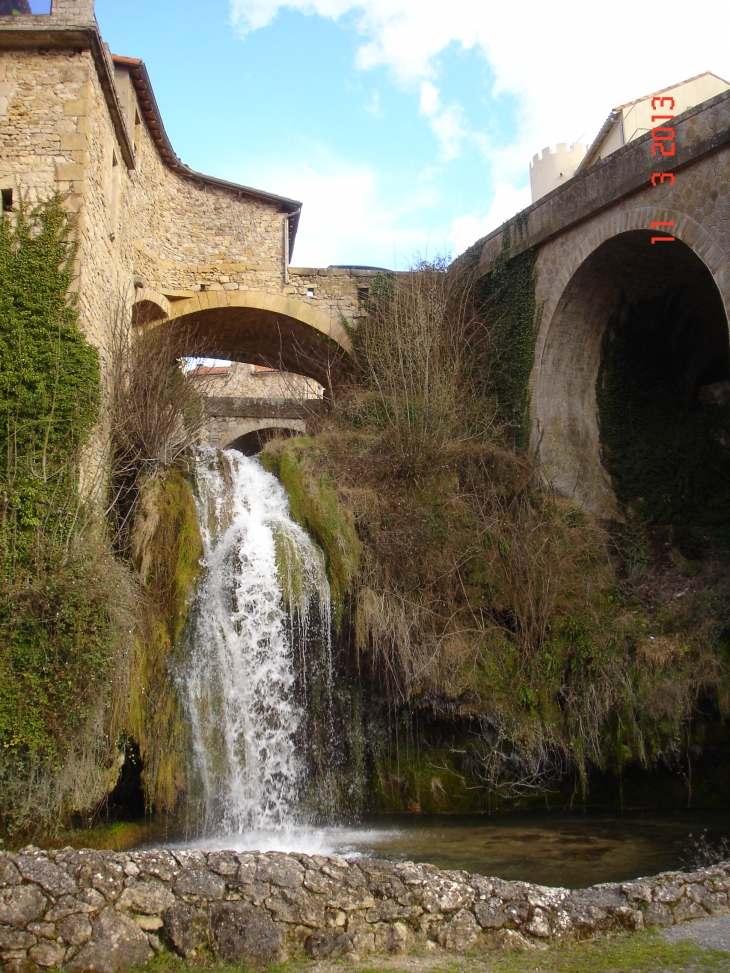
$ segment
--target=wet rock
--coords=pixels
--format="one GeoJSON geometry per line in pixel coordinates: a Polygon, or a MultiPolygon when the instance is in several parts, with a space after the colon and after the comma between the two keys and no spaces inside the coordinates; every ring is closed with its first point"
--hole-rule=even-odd
{"type": "Polygon", "coordinates": [[[22,879],[18,870],[13,863],[4,855],[0,853],[0,887],[15,886],[21,884],[22,879]]]}
{"type": "Polygon", "coordinates": [[[45,910],[47,903],[40,890],[33,886],[21,886],[13,887],[0,891],[0,924],[18,927],[23,927],[29,922],[39,918],[45,910]]]}
{"type": "Polygon", "coordinates": [[[173,886],[175,892],[185,898],[212,900],[217,900],[222,898],[226,890],[226,884],[224,879],[213,873],[199,869],[190,868],[180,872],[173,886]]]}
{"type": "Polygon", "coordinates": [[[26,927],[27,931],[35,936],[46,938],[56,938],[56,925],[52,922],[30,922],[26,927]]]}
{"type": "Polygon", "coordinates": [[[201,948],[207,944],[207,916],[199,909],[193,906],[179,903],[169,909],[164,915],[164,935],[171,948],[185,958],[192,957],[201,948]]]}
{"type": "Polygon", "coordinates": [[[36,935],[26,931],[7,926],[0,926],[0,950],[4,951],[11,950],[25,950],[36,944],[36,935]]]}
{"type": "Polygon", "coordinates": [[[146,964],[153,954],[146,935],[132,919],[106,908],[96,919],[92,928],[92,938],[73,958],[67,966],[69,973],[114,973],[118,970],[146,964]]]}
{"type": "Polygon", "coordinates": [[[226,878],[237,876],[240,866],[235,853],[223,851],[225,852],[216,852],[208,854],[208,868],[212,871],[226,878]]]}
{"type": "Polygon", "coordinates": [[[242,962],[254,965],[262,965],[274,962],[283,962],[285,958],[284,945],[284,933],[268,916],[258,911],[250,905],[237,902],[217,902],[211,906],[209,920],[211,945],[216,955],[229,962],[242,962]]]}
{"type": "Polygon", "coordinates": [[[164,882],[168,883],[172,881],[180,871],[180,866],[173,856],[169,852],[150,850],[152,851],[137,852],[129,856],[132,862],[137,865],[141,873],[159,879],[164,882]]]}
{"type": "Polygon", "coordinates": [[[176,900],[174,895],[163,883],[156,879],[145,881],[133,880],[133,884],[125,888],[116,904],[116,908],[128,910],[149,915],[161,914],[175,904],[176,900]]]}
{"type": "Polygon", "coordinates": [[[348,935],[344,933],[336,934],[331,934],[323,932],[314,932],[306,941],[304,947],[306,954],[314,959],[340,959],[353,951],[352,943],[348,935]]]}
{"type": "Polygon", "coordinates": [[[44,941],[29,949],[29,958],[40,967],[45,968],[54,966],[58,966],[63,962],[66,952],[66,947],[61,943],[50,941],[44,941]]]}
{"type": "Polygon", "coordinates": [[[313,893],[325,895],[333,891],[336,887],[332,880],[318,871],[310,870],[305,871],[303,882],[305,888],[313,893]]]}
{"type": "Polygon", "coordinates": [[[650,926],[665,926],[673,924],[673,918],[672,913],[668,906],[662,903],[652,902],[644,911],[644,915],[645,923],[650,926]]]}
{"type": "Polygon", "coordinates": [[[438,930],[437,941],[445,948],[463,952],[475,945],[480,933],[480,928],[471,912],[462,909],[445,925],[438,930]]]}
{"type": "Polygon", "coordinates": [[[57,897],[67,894],[75,894],[77,890],[76,884],[65,869],[44,857],[28,856],[19,856],[16,860],[17,868],[25,879],[39,885],[52,896],[57,897]]]}
{"type": "Polygon", "coordinates": [[[172,852],[173,856],[182,869],[208,870],[208,857],[206,853],[201,850],[195,849],[190,849],[172,852]]]}
{"type": "Polygon", "coordinates": [[[77,914],[68,917],[61,922],[58,927],[58,934],[64,941],[70,945],[77,946],[82,946],[91,939],[92,929],[90,921],[85,915],[77,914]]]}
{"type": "Polygon", "coordinates": [[[302,886],[305,872],[304,868],[294,859],[278,859],[269,857],[260,859],[257,863],[256,882],[270,884],[285,888],[296,889],[302,886]]]}

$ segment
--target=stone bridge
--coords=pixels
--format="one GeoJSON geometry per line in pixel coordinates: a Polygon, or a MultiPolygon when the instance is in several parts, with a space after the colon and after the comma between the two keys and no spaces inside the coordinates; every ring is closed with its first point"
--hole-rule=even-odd
{"type": "Polygon", "coordinates": [[[596,388],[603,336],[609,321],[620,305],[668,301],[667,334],[682,328],[693,328],[693,350],[686,362],[686,386],[694,394],[703,383],[730,379],[730,357],[728,353],[728,313],[730,309],[730,92],[725,92],[674,118],[676,155],[663,158],[653,156],[651,132],[624,146],[540,200],[480,242],[480,274],[489,274],[508,232],[513,254],[538,248],[536,296],[540,315],[534,366],[531,377],[532,444],[551,470],[560,493],[574,497],[601,514],[616,515],[617,507],[611,479],[602,462],[597,413],[596,388]],[[651,240],[669,233],[676,238],[673,242],[651,240]],[[653,174],[672,172],[663,182],[653,174]],[[669,225],[652,229],[652,223],[669,225]]]}
{"type": "Polygon", "coordinates": [[[0,15],[0,187],[4,212],[49,198],[56,190],[65,196],[68,209],[78,215],[77,293],[81,323],[106,360],[111,353],[115,320],[132,305],[137,322],[169,322],[181,337],[181,351],[282,369],[307,376],[326,388],[338,380],[350,344],[342,321],[355,325],[376,271],[333,267],[324,269],[290,267],[302,207],[299,201],[197,172],[181,162],[168,139],[145,64],[137,58],[111,55],[98,32],[93,0],[53,0],[50,14],[0,15]]]}

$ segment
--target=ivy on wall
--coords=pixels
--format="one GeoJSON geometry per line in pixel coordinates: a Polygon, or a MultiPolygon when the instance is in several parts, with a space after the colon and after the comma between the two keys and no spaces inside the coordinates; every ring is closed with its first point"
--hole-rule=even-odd
{"type": "Polygon", "coordinates": [[[126,668],[122,659],[132,625],[132,597],[126,571],[111,556],[99,518],[86,509],[78,490],[80,453],[97,418],[100,400],[99,355],[80,330],[74,297],[69,295],[76,249],[72,241],[73,223],[64,210],[60,196],[28,212],[4,216],[0,222],[0,820],[9,831],[58,827],[64,813],[96,804],[104,795],[117,770],[115,764],[116,730],[109,699],[122,696],[126,668]]]}
{"type": "MultiPolygon", "coordinates": [[[[71,241],[72,223],[63,208],[60,196],[28,213],[21,211],[14,222],[6,215],[0,222],[0,476],[3,482],[2,525],[6,538],[12,524],[12,552],[15,558],[31,555],[27,545],[38,542],[41,534],[60,522],[75,497],[76,454],[97,418],[100,395],[98,351],[87,342],[78,325],[75,300],[67,297],[72,281],[76,247],[71,241]]],[[[4,555],[12,553],[6,544],[4,555]]]]}
{"type": "Polygon", "coordinates": [[[524,451],[530,446],[530,394],[529,381],[534,362],[536,341],[542,309],[536,303],[537,263],[538,250],[534,247],[512,257],[513,239],[521,239],[526,233],[526,220],[519,217],[513,224],[508,224],[503,233],[502,246],[491,273],[477,282],[475,289],[478,317],[481,323],[474,336],[473,353],[476,386],[494,399],[496,419],[507,428],[517,449],[524,451]]]}

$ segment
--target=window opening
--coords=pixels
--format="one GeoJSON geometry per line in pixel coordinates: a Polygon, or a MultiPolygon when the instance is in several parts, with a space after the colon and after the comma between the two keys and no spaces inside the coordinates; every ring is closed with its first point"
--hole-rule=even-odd
{"type": "Polygon", "coordinates": [[[13,210],[13,189],[2,189],[2,212],[9,212],[13,210]]]}
{"type": "Polygon", "coordinates": [[[314,297],[315,293],[314,288],[307,288],[307,296],[310,297],[314,297]]]}

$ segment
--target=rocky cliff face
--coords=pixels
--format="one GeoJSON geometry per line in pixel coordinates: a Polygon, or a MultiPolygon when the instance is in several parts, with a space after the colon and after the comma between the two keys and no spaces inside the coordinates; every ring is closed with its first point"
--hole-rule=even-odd
{"type": "Polygon", "coordinates": [[[575,891],[500,880],[460,871],[442,871],[430,865],[292,854],[150,850],[125,854],[71,849],[48,853],[29,846],[16,855],[0,853],[0,954],[6,973],[37,973],[39,967],[62,966],[71,973],[109,973],[146,962],[165,946],[187,959],[206,949],[224,961],[258,965],[305,953],[313,958],[357,957],[380,951],[399,953],[419,945],[438,944],[446,949],[462,951],[479,945],[587,938],[608,930],[670,924],[729,911],[730,863],[689,873],[670,873],[622,884],[606,884],[575,891]]]}

